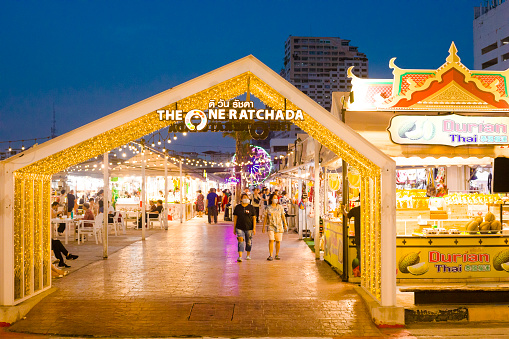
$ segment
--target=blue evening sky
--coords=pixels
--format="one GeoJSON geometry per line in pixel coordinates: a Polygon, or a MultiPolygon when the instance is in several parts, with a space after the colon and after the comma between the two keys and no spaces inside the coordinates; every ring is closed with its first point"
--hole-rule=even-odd
{"type": "MultiPolygon", "coordinates": [[[[287,0],[227,1],[4,1],[0,6],[0,141],[50,136],[52,106],[54,102],[57,119],[57,133],[61,134],[247,55],[252,54],[277,72],[283,67],[284,43],[288,36],[335,36],[347,39],[369,57],[369,77],[390,79],[389,58],[397,57],[396,64],[402,68],[438,68],[445,60],[451,40],[456,42],[462,62],[469,68],[473,66],[472,24],[474,8],[481,0],[375,1],[291,1],[287,0]]],[[[226,143],[219,133],[179,137],[178,144],[202,146],[194,149],[200,151],[226,143]]],[[[176,150],[193,150],[191,146],[176,150]]],[[[6,148],[6,144],[0,144],[0,151],[6,148]]]]}

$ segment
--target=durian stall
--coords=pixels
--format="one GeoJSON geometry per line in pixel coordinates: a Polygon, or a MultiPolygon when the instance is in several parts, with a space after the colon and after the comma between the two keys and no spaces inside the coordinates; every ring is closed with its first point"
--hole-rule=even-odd
{"type": "Polygon", "coordinates": [[[393,79],[373,79],[357,78],[349,68],[353,93],[343,105],[339,94],[333,93],[333,114],[345,113],[345,123],[397,162],[397,208],[396,212],[398,279],[479,279],[509,280],[509,202],[506,194],[492,194],[491,180],[494,174],[492,170],[493,158],[509,156],[509,96],[506,81],[509,71],[470,70],[460,62],[456,47],[452,42],[446,61],[436,69],[400,69],[391,58],[389,65],[394,75],[393,79]]]}

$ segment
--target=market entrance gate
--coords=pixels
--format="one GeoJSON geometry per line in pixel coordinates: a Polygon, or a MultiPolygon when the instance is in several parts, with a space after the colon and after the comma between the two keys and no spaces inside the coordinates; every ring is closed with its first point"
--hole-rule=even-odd
{"type": "Polygon", "coordinates": [[[286,81],[254,57],[249,56],[128,107],[10,158],[0,163],[0,200],[2,227],[0,235],[0,252],[2,256],[0,271],[2,282],[0,286],[0,305],[15,305],[34,296],[51,287],[50,248],[50,182],[52,174],[94,157],[170,125],[173,121],[159,119],[158,110],[180,110],[187,112],[195,109],[206,110],[211,100],[230,100],[249,92],[271,108],[278,110],[286,109],[303,112],[303,120],[292,121],[300,128],[358,170],[361,177],[362,235],[362,275],[361,286],[382,306],[395,306],[396,279],[395,234],[395,162],[388,157],[315,102],[286,81]]]}

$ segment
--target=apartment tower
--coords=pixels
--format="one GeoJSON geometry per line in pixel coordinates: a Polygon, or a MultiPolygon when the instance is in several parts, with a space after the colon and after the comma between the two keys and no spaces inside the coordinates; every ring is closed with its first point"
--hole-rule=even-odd
{"type": "MultiPolygon", "coordinates": [[[[347,92],[351,90],[350,80],[347,76],[347,69],[351,66],[355,66],[353,73],[359,77],[368,77],[368,60],[365,54],[358,51],[358,47],[350,46],[350,40],[342,39],[338,37],[313,37],[291,36],[285,42],[284,68],[279,72],[283,77],[323,107],[330,111],[332,102],[332,92],[347,92]]],[[[304,133],[298,126],[292,125],[291,131],[274,132],[270,141],[271,155],[276,156],[287,154],[288,146],[296,140],[298,134],[304,133]]]]}
{"type": "Polygon", "coordinates": [[[474,69],[478,70],[482,69],[491,70],[505,70],[509,68],[509,1],[501,0],[484,0],[480,6],[474,8],[473,34],[474,50],[474,69]]]}

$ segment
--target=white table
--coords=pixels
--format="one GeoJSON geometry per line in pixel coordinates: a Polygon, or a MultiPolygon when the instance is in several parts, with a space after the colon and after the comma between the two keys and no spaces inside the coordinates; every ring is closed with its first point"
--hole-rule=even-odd
{"type": "Polygon", "coordinates": [[[120,206],[122,207],[117,207],[117,211],[123,215],[124,220],[125,224],[124,229],[127,228],[127,224],[128,220],[136,219],[135,220],[136,228],[138,228],[139,217],[141,216],[141,209],[139,208],[124,207],[120,206]]]}
{"type": "Polygon", "coordinates": [[[65,239],[64,241],[66,245],[68,242],[69,234],[71,227],[73,232],[70,234],[74,237],[76,224],[75,221],[77,221],[80,219],[62,218],[54,218],[50,220],[54,227],[53,228],[54,236],[52,237],[56,238],[58,234],[58,225],[61,223],[65,223],[66,225],[64,233],[65,239]]]}

